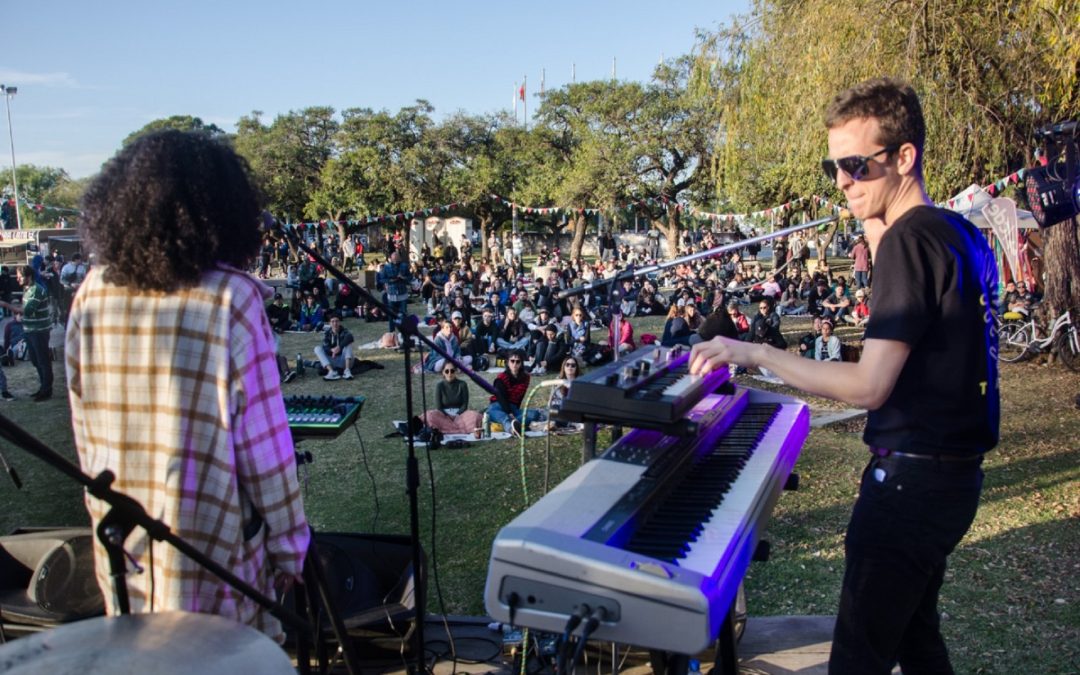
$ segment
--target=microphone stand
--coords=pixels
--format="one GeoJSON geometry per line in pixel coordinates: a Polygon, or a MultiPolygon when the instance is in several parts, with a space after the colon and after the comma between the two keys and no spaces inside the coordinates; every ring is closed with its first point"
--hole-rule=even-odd
{"type": "Polygon", "coordinates": [[[136,500],[111,488],[115,475],[107,469],[93,479],[67,459],[44,444],[5,416],[0,413],[0,436],[58,470],[84,487],[88,493],[109,505],[110,509],[97,528],[97,535],[107,550],[114,587],[114,599],[121,614],[131,613],[125,579],[125,554],[122,547],[125,539],[137,527],[142,527],[153,540],[165,542],[211,572],[286,624],[300,631],[311,632],[311,625],[295,613],[264,595],[172,532],[164,522],[152,518],[136,500]]]}
{"type": "Polygon", "coordinates": [[[703,258],[709,258],[754,244],[785,236],[803,230],[824,225],[839,220],[836,215],[793,226],[771,233],[761,235],[690,254],[661,263],[640,267],[631,266],[611,277],[561,291],[556,298],[562,300],[572,296],[584,294],[611,284],[620,283],[625,280],[632,279],[650,274],[675,266],[703,258]]]}
{"type": "Polygon", "coordinates": [[[397,312],[338,269],[319,252],[308,246],[292,227],[283,225],[265,213],[264,224],[266,228],[283,236],[297,249],[307,254],[321,264],[328,273],[357,293],[365,301],[377,307],[395,322],[403,336],[403,352],[404,358],[407,425],[407,448],[406,486],[409,499],[410,527],[410,539],[412,551],[412,563],[417,582],[414,586],[416,614],[414,637],[414,664],[411,672],[415,675],[426,672],[424,629],[424,618],[426,614],[426,576],[423,569],[419,528],[419,472],[412,421],[414,412],[411,352],[414,338],[444,358],[485,391],[496,397],[505,410],[510,408],[504,392],[495,387],[464,363],[447,352],[435,342],[419,333],[419,321],[416,316],[397,312]]]}

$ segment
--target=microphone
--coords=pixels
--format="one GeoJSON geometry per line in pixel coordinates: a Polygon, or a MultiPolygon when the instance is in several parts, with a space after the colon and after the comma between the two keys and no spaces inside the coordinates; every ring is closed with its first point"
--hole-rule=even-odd
{"type": "Polygon", "coordinates": [[[1052,138],[1056,136],[1076,136],[1078,122],[1074,120],[1048,125],[1036,131],[1035,138],[1052,138]]]}

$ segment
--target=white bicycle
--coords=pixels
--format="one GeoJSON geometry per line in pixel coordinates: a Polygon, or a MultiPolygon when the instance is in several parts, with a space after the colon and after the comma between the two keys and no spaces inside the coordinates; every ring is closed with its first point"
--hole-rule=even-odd
{"type": "Polygon", "coordinates": [[[1067,310],[1055,319],[1049,331],[1041,330],[1033,316],[1025,320],[1009,319],[1003,320],[999,325],[999,347],[998,356],[1001,361],[1012,363],[1028,359],[1039,353],[1053,350],[1070,370],[1080,373],[1080,332],[1077,327],[1071,320],[1071,312],[1067,310]],[[1040,334],[1046,334],[1046,338],[1036,338],[1040,334]]]}

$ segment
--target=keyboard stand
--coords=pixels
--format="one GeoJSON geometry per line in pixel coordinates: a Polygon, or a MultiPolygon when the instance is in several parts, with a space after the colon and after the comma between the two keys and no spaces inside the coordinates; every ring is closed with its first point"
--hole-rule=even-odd
{"type": "Polygon", "coordinates": [[[734,599],[720,627],[720,631],[716,643],[714,665],[709,675],[738,675],[739,671],[736,647],[737,641],[735,626],[736,599],[734,599]]]}
{"type": "MultiPolygon", "coordinates": [[[[709,675],[738,675],[739,671],[736,646],[737,640],[735,625],[736,600],[733,600],[722,624],[715,644],[714,665],[709,671],[709,675]]],[[[649,650],[650,662],[652,666],[653,675],[688,675],[690,656],[661,650],[649,650]]]]}

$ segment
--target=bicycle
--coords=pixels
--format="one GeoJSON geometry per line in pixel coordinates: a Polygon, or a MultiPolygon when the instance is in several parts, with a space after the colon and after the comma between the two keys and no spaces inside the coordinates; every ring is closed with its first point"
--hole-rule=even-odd
{"type": "Polygon", "coordinates": [[[1036,338],[1040,331],[1034,316],[1023,320],[1012,317],[999,319],[999,338],[998,357],[1001,361],[1011,363],[1025,360],[1051,349],[1056,352],[1061,360],[1071,371],[1080,372],[1080,332],[1077,327],[1071,320],[1071,313],[1068,309],[1054,320],[1046,338],[1036,338]]]}

